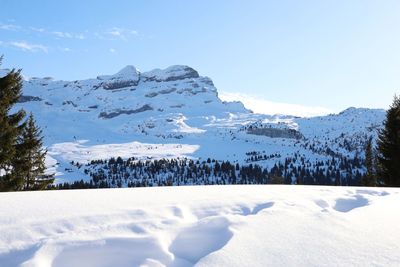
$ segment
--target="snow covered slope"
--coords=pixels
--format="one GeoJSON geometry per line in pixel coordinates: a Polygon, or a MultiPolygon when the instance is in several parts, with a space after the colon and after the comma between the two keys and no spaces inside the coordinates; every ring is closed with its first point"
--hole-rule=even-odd
{"type": "Polygon", "coordinates": [[[32,78],[24,82],[23,94],[17,107],[33,112],[44,133],[48,154],[49,171],[57,171],[58,182],[90,178],[83,171],[72,167],[71,161],[79,162],[83,164],[94,160],[120,156],[124,158],[134,157],[138,159],[185,157],[203,160],[210,158],[244,164],[254,162],[266,168],[272,168],[275,164],[284,163],[286,159],[301,158],[309,160],[311,165],[333,159],[346,159],[362,158],[365,144],[370,137],[375,138],[385,116],[384,110],[350,108],[338,114],[311,118],[298,118],[291,116],[271,116],[252,113],[239,102],[224,102],[219,99],[217,90],[210,78],[200,76],[197,71],[187,66],[176,65],[162,70],[158,69],[147,72],[141,72],[133,66],[128,66],[113,75],[101,75],[94,79],[78,81],[56,81],[49,77],[43,78],[32,78]]]}
{"type": "Polygon", "coordinates": [[[171,187],[100,190],[82,190],[0,193],[0,265],[9,267],[18,266],[56,267],[63,266],[120,266],[265,266],[400,266],[400,214],[398,210],[400,203],[400,189],[378,188],[265,185],[261,186],[227,186],[171,187]]]}

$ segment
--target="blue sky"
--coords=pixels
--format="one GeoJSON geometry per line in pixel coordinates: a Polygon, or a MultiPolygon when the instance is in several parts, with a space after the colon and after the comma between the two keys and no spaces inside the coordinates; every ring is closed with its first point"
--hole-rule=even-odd
{"type": "Polygon", "coordinates": [[[282,103],[290,103],[294,109],[305,107],[317,112],[328,111],[339,111],[350,106],[363,107],[386,108],[391,102],[393,95],[400,92],[400,1],[367,1],[316,1],[207,1],[150,0],[144,1],[43,1],[1,0],[0,51],[5,57],[2,67],[21,67],[26,76],[50,76],[60,79],[72,80],[95,77],[99,74],[113,74],[129,63],[144,71],[176,64],[188,65],[198,70],[200,74],[211,77],[224,98],[247,100],[249,106],[256,99],[261,113],[263,107],[287,107],[282,103]]]}

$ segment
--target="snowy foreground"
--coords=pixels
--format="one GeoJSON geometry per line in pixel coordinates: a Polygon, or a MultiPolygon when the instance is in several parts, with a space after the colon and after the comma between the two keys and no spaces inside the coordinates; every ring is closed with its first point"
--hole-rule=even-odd
{"type": "Polygon", "coordinates": [[[57,191],[43,192],[0,193],[0,266],[184,266],[400,266],[400,189],[378,189],[372,188],[265,185],[267,186],[209,186],[57,191]]]}

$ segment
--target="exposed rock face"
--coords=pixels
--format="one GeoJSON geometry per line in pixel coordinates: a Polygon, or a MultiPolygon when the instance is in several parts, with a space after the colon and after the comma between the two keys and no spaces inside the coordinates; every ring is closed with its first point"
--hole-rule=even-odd
{"type": "Polygon", "coordinates": [[[129,110],[121,110],[119,109],[109,113],[105,112],[101,112],[99,115],[99,118],[108,119],[110,119],[118,116],[124,114],[128,115],[133,114],[134,114],[151,110],[153,110],[153,108],[147,104],[137,109],[129,110]]]}
{"type": "Polygon", "coordinates": [[[72,101],[65,101],[61,104],[64,105],[72,105],[73,107],[77,107],[79,106],[72,101]]]}
{"type": "Polygon", "coordinates": [[[104,80],[103,84],[102,82],[102,87],[107,90],[112,90],[124,88],[128,87],[137,86],[140,80],[140,72],[133,66],[129,65],[127,66],[117,73],[113,75],[106,75],[98,76],[97,79],[100,80],[104,80]]]}
{"type": "Polygon", "coordinates": [[[128,80],[126,81],[119,81],[107,82],[102,84],[103,89],[108,90],[114,90],[129,87],[136,86],[138,85],[138,81],[128,80]]]}
{"type": "MultiPolygon", "coordinates": [[[[113,75],[106,75],[98,76],[97,79],[103,81],[101,84],[101,87],[106,90],[115,90],[130,87],[134,87],[138,85],[140,81],[147,82],[167,82],[178,81],[188,79],[196,79],[200,77],[197,71],[187,66],[175,65],[162,70],[163,69],[156,69],[148,72],[140,73],[138,69],[133,66],[128,66],[123,69],[117,73],[113,75]]],[[[211,80],[205,77],[199,81],[213,87],[213,84],[211,80]]],[[[196,83],[194,83],[193,87],[200,86],[196,83]]]]}
{"type": "Polygon", "coordinates": [[[149,97],[151,98],[161,94],[168,94],[176,91],[176,88],[169,88],[171,89],[167,89],[156,92],[149,93],[144,96],[149,97]]]}
{"type": "Polygon", "coordinates": [[[199,78],[199,75],[197,71],[187,66],[177,65],[175,65],[163,70],[159,69],[157,69],[147,72],[143,73],[142,75],[145,81],[167,82],[171,81],[175,81],[192,78],[199,78]]]}
{"type": "Polygon", "coordinates": [[[19,99],[18,98],[18,103],[23,103],[33,101],[41,101],[43,100],[39,97],[26,95],[21,95],[19,99]]]}
{"type": "Polygon", "coordinates": [[[207,85],[211,87],[214,87],[213,81],[209,78],[207,77],[199,77],[198,81],[207,85]]]}
{"type": "Polygon", "coordinates": [[[248,134],[259,135],[265,136],[273,138],[285,138],[296,139],[300,139],[303,137],[302,134],[297,131],[293,129],[289,129],[269,128],[249,128],[247,131],[248,134]]]}
{"type": "Polygon", "coordinates": [[[207,91],[207,89],[203,87],[203,88],[195,90],[190,88],[181,89],[176,92],[179,94],[181,94],[186,93],[191,95],[195,95],[199,93],[206,93],[207,91]]]}

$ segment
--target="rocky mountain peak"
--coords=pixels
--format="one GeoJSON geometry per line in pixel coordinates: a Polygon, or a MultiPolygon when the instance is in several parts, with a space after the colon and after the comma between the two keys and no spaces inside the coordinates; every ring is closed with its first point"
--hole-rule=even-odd
{"type": "Polygon", "coordinates": [[[200,77],[197,71],[192,68],[188,66],[182,65],[174,65],[164,69],[155,69],[151,71],[143,73],[142,76],[148,81],[164,82],[181,80],[191,78],[198,78],[200,77]]]}
{"type": "Polygon", "coordinates": [[[138,80],[140,75],[140,71],[132,65],[128,65],[122,69],[115,74],[113,75],[101,75],[96,78],[99,80],[138,80]]]}

